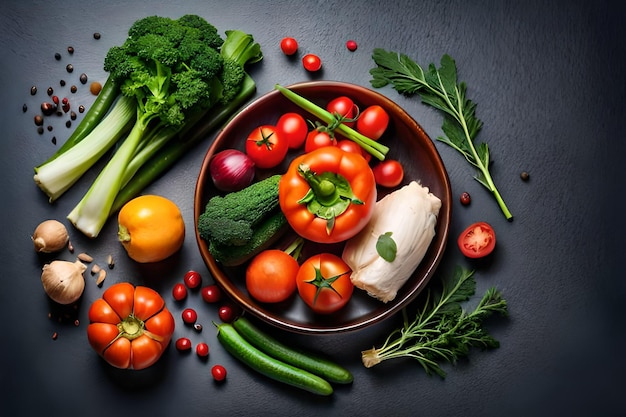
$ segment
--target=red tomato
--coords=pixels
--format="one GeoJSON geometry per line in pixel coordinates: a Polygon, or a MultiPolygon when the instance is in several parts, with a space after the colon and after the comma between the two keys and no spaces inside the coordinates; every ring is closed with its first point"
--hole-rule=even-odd
{"type": "Polygon", "coordinates": [[[272,168],[278,165],[285,157],[288,151],[288,142],[281,137],[277,132],[275,126],[267,125],[263,125],[256,128],[251,132],[246,141],[246,152],[254,162],[256,166],[263,169],[272,168]]]}
{"type": "Polygon", "coordinates": [[[281,50],[284,54],[289,56],[294,54],[297,52],[298,46],[297,40],[291,37],[286,37],[281,40],[280,45],[281,50]]]}
{"type": "MultiPolygon", "coordinates": [[[[348,119],[353,119],[358,112],[358,108],[353,101],[353,100],[348,97],[344,96],[340,96],[332,100],[327,104],[326,109],[328,111],[333,115],[337,114],[341,117],[348,119]]],[[[353,127],[355,122],[351,122],[345,122],[344,124],[348,126],[353,127]]]]}
{"type": "Polygon", "coordinates": [[[347,304],[352,295],[354,287],[350,279],[351,271],[350,267],[339,257],[330,253],[322,253],[313,256],[306,260],[301,266],[297,275],[297,286],[299,295],[308,306],[315,312],[321,314],[329,314],[337,311],[347,304]]]}
{"type": "Polygon", "coordinates": [[[347,152],[355,153],[363,156],[368,163],[371,159],[371,155],[355,142],[351,140],[347,139],[342,139],[337,142],[337,147],[347,152]]]}
{"type": "Polygon", "coordinates": [[[110,364],[115,367],[123,369],[144,369],[155,363],[161,356],[170,341],[175,328],[174,318],[167,308],[163,299],[157,292],[147,287],[133,285],[126,282],[114,284],[104,291],[101,298],[95,300],[90,307],[88,314],[90,322],[87,329],[88,340],[93,349],[110,364]]]}
{"type": "Polygon", "coordinates": [[[291,113],[286,113],[281,116],[276,124],[276,130],[279,135],[288,141],[288,147],[291,149],[296,149],[302,146],[306,139],[308,132],[308,126],[306,120],[299,113],[289,112],[291,113]]]}
{"type": "Polygon", "coordinates": [[[492,227],[487,222],[476,222],[471,225],[462,232],[459,237],[457,242],[462,254],[469,258],[481,258],[491,253],[495,247],[496,241],[496,236],[492,227]]]}
{"type": "Polygon", "coordinates": [[[305,144],[305,153],[308,153],[314,150],[327,146],[336,146],[337,142],[333,135],[323,130],[314,129],[309,132],[306,139],[305,144]]]}
{"type": "Polygon", "coordinates": [[[322,65],[321,60],[317,55],[313,54],[307,54],[302,58],[302,62],[305,69],[310,72],[315,72],[319,70],[320,70],[322,65]]]}
{"type": "Polygon", "coordinates": [[[389,159],[380,162],[373,167],[372,169],[377,184],[384,187],[392,188],[398,186],[402,181],[404,177],[404,170],[402,164],[396,160],[389,159]]]}
{"type": "Polygon", "coordinates": [[[246,270],[246,287],[251,296],[260,302],[273,303],[284,301],[294,293],[296,289],[296,277],[299,267],[298,263],[292,256],[281,250],[277,249],[269,249],[260,253],[253,258],[246,270]]]}
{"type": "Polygon", "coordinates": [[[389,120],[389,115],[380,105],[372,105],[365,109],[359,116],[356,123],[356,130],[370,139],[377,140],[383,135],[388,126],[389,120]]]}

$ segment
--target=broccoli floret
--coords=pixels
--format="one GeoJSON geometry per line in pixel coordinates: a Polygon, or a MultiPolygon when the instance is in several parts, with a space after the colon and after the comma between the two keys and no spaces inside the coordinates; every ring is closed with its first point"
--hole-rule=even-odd
{"type": "Polygon", "coordinates": [[[215,242],[209,242],[209,251],[214,258],[224,266],[234,266],[242,264],[263,250],[267,248],[280,238],[288,228],[288,222],[281,210],[277,209],[270,213],[268,217],[257,226],[246,244],[242,245],[221,245],[215,242]]]}
{"type": "Polygon", "coordinates": [[[255,227],[260,223],[273,211],[278,208],[278,183],[281,175],[274,175],[251,185],[239,191],[229,193],[224,196],[214,196],[207,203],[204,211],[198,218],[198,231],[200,236],[207,241],[221,245],[244,245],[249,242],[253,235],[255,227]]]}

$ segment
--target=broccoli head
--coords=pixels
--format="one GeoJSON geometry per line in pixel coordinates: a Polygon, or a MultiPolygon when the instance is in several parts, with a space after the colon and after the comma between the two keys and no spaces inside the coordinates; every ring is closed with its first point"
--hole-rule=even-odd
{"type": "Polygon", "coordinates": [[[111,48],[106,55],[104,69],[109,72],[112,80],[118,84],[123,95],[135,97],[138,103],[138,121],[146,126],[154,119],[159,119],[161,124],[173,126],[183,126],[188,115],[210,107],[219,101],[224,88],[216,81],[223,72],[224,62],[219,49],[224,42],[213,25],[196,15],[186,15],[176,20],[167,17],[151,16],[136,21],[129,30],[129,35],[123,45],[111,48]]]}
{"type": "Polygon", "coordinates": [[[278,183],[281,175],[274,175],[251,185],[239,191],[229,193],[224,196],[214,196],[208,202],[203,213],[198,218],[198,233],[204,239],[222,245],[243,245],[249,242],[254,232],[255,227],[261,222],[273,211],[279,207],[278,194],[278,183]]]}

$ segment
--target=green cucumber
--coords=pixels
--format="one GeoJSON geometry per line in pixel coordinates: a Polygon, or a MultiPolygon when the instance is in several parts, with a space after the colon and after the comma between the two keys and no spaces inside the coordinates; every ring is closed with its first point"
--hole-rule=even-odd
{"type": "Polygon", "coordinates": [[[315,356],[306,352],[296,350],[285,345],[274,338],[262,332],[243,316],[235,320],[232,324],[242,337],[255,347],[275,358],[289,364],[317,375],[332,383],[347,384],[353,382],[353,376],[350,371],[339,365],[327,359],[315,356]]]}
{"type": "Polygon", "coordinates": [[[217,336],[218,340],[230,354],[256,371],[274,380],[300,388],[315,394],[327,396],[333,394],[333,389],[329,382],[307,371],[300,369],[276,359],[257,349],[242,337],[232,325],[228,323],[217,325],[218,331],[217,336]]]}

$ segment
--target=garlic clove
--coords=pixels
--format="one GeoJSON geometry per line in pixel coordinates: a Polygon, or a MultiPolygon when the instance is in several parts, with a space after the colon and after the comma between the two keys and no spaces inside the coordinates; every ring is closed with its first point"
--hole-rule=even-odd
{"type": "Polygon", "coordinates": [[[47,253],[51,253],[60,251],[68,244],[69,236],[67,229],[64,224],[56,220],[50,219],[42,222],[37,226],[31,238],[36,252],[47,253]]]}
{"type": "Polygon", "coordinates": [[[73,262],[60,260],[56,260],[43,266],[41,278],[44,289],[48,296],[57,303],[66,305],[76,302],[81,296],[84,290],[85,282],[83,274],[87,267],[79,260],[73,262]]]}

